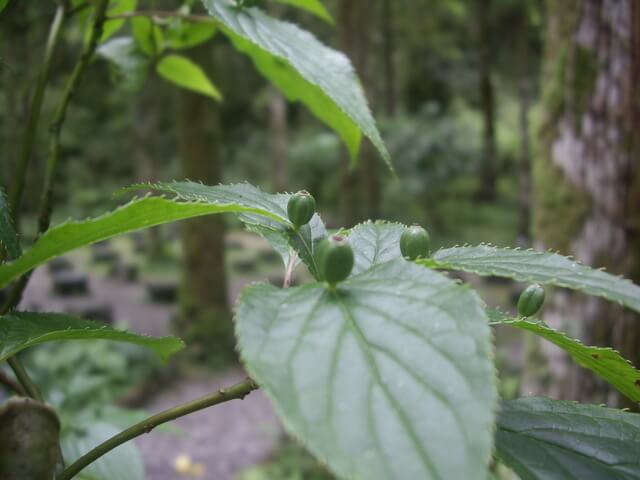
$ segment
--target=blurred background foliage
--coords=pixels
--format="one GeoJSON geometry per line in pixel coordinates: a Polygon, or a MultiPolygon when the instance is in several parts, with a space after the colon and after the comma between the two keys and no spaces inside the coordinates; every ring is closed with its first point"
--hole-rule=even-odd
{"type": "MultiPolygon", "coordinates": [[[[479,242],[555,249],[637,280],[640,273],[638,222],[640,181],[637,143],[640,16],[633,0],[328,0],[324,3],[335,20],[334,25],[301,11],[265,0],[257,3],[274,15],[294,21],[352,59],[398,174],[394,178],[368,142],[363,143],[357,164],[353,166],[340,139],[298,103],[289,103],[262,78],[248,59],[232,50],[227,39],[200,26],[205,43],[185,49],[179,34],[185,23],[153,15],[155,42],[143,37],[101,47],[71,103],[62,135],[62,160],[56,180],[54,221],[98,215],[124,202],[113,193],[129,183],[187,178],[206,183],[251,182],[268,191],[308,189],[316,198],[321,214],[330,228],[348,227],[370,218],[421,224],[429,228],[436,247],[479,242]],[[154,66],[170,51],[180,52],[201,66],[223,97],[223,101],[179,89],[155,73],[154,66]],[[614,205],[600,203],[616,191],[614,205]],[[601,92],[618,92],[608,98],[605,109],[601,92]],[[597,176],[615,163],[617,171],[597,176]],[[594,186],[587,178],[606,178],[594,186]]],[[[146,295],[141,302],[160,302],[165,321],[159,329],[175,331],[188,341],[187,353],[170,370],[182,376],[235,362],[229,309],[243,284],[260,279],[281,284],[282,266],[260,241],[231,220],[200,219],[111,242],[112,260],[100,261],[94,252],[82,252],[70,260],[92,282],[131,282],[146,295]]],[[[36,348],[28,360],[49,400],[64,411],[83,411],[102,419],[102,407],[145,390],[161,370],[153,361],[122,345],[66,345],[36,348]]],[[[10,187],[29,105],[55,3],[14,0],[0,16],[0,126],[2,137],[0,184],[10,187]]],[[[529,338],[497,331],[502,396],[539,392],[576,399],[619,402],[611,392],[529,338]]],[[[27,183],[20,229],[25,244],[34,238],[48,136],[48,124],[85,37],[86,11],[65,22],[62,44],[56,53],[27,183]]],[[[582,309],[582,298],[558,294],[549,303],[547,321],[563,316],[575,336],[591,344],[614,345],[638,365],[640,341],[637,319],[594,301],[582,309]],[[608,331],[595,327],[595,318],[612,322],[608,331]]],[[[266,464],[241,473],[241,480],[329,478],[323,468],[292,441],[287,439],[266,464]]],[[[519,289],[466,277],[483,291],[488,303],[509,309],[519,289]]],[[[204,13],[198,1],[138,0],[138,11],[187,11],[204,13]]],[[[33,282],[22,306],[66,309],[67,303],[50,297],[45,283],[33,282]]],[[[135,329],[146,331],[153,320],[134,314],[125,320],[135,329]]],[[[126,22],[113,38],[136,37],[135,22],[126,22]]],[[[113,0],[113,8],[127,8],[126,0],[113,0]]]]}

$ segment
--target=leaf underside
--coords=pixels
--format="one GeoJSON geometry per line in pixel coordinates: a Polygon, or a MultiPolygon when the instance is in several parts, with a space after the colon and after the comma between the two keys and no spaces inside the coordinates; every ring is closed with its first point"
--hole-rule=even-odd
{"type": "Polygon", "coordinates": [[[97,322],[82,319],[64,314],[54,313],[13,312],[0,316],[0,361],[3,361],[21,351],[30,347],[47,342],[69,340],[108,340],[135,344],[149,349],[165,360],[171,355],[184,347],[183,341],[176,337],[152,337],[122,330],[117,330],[97,322]]]}
{"type": "Polygon", "coordinates": [[[54,257],[61,255],[77,248],[125,233],[179,220],[217,213],[251,213],[276,218],[271,212],[255,207],[230,203],[209,203],[181,202],[158,197],[149,197],[141,199],[137,199],[113,211],[96,218],[79,221],[69,221],[51,228],[36,242],[32,248],[14,261],[0,265],[0,289],[12,280],[54,257]]]}
{"type": "Polygon", "coordinates": [[[492,447],[494,408],[497,398],[488,322],[478,299],[472,291],[436,273],[404,261],[394,261],[381,264],[340,284],[336,292],[320,284],[311,284],[282,290],[262,283],[245,289],[237,308],[236,327],[242,357],[252,376],[266,391],[291,432],[298,437],[337,474],[351,479],[484,479],[492,447]]]}
{"type": "Polygon", "coordinates": [[[318,243],[328,235],[319,214],[315,214],[309,223],[297,231],[293,231],[287,215],[287,206],[290,194],[269,194],[248,183],[229,185],[210,186],[188,181],[137,185],[130,188],[137,189],[142,188],[175,195],[179,199],[204,203],[216,203],[229,202],[249,208],[256,209],[261,212],[268,212],[269,216],[260,213],[246,212],[240,214],[238,218],[246,225],[248,229],[263,236],[283,258],[285,265],[288,261],[292,249],[297,252],[298,256],[307,266],[314,277],[318,278],[318,271],[315,261],[314,253],[318,243]]]}
{"type": "Polygon", "coordinates": [[[231,0],[203,0],[204,7],[220,22],[222,32],[229,37],[236,49],[250,57],[259,71],[285,94],[290,101],[299,101],[306,105],[314,115],[327,124],[343,138],[353,159],[357,158],[362,133],[368,137],[392,171],[390,156],[381,138],[370,111],[361,85],[347,57],[343,54],[324,45],[309,33],[290,23],[270,17],[257,8],[240,8],[231,0]]]}
{"type": "Polygon", "coordinates": [[[449,248],[437,251],[432,257],[418,262],[433,268],[459,270],[486,276],[496,276],[510,278],[522,282],[533,282],[557,286],[580,291],[590,295],[602,297],[625,306],[640,313],[640,287],[625,279],[583,265],[567,257],[555,253],[494,247],[487,245],[449,248]]]}
{"type": "Polygon", "coordinates": [[[395,223],[378,221],[376,222],[366,222],[358,225],[351,229],[348,236],[350,244],[354,250],[355,261],[352,275],[358,274],[370,268],[371,266],[391,260],[401,258],[401,254],[399,246],[399,240],[406,226],[399,223],[395,223]]]}
{"type": "Polygon", "coordinates": [[[625,359],[616,351],[610,348],[587,346],[576,340],[569,337],[564,333],[554,330],[542,322],[529,319],[517,318],[512,318],[500,312],[493,310],[488,312],[491,325],[505,325],[529,331],[549,341],[566,351],[577,364],[592,371],[613,386],[634,402],[640,402],[640,372],[629,361],[625,359]]]}
{"type": "Polygon", "coordinates": [[[571,402],[557,401],[545,398],[530,397],[503,402],[497,423],[496,442],[496,452],[501,461],[514,470],[522,480],[640,480],[640,415],[592,405],[582,405],[571,402]]]}

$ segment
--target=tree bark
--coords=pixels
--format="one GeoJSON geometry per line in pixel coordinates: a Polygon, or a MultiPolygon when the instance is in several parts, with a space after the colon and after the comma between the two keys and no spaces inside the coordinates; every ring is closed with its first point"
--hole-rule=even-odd
{"type": "Polygon", "coordinates": [[[269,96],[269,119],[271,135],[271,153],[273,165],[273,187],[275,192],[281,192],[287,190],[288,150],[287,106],[285,98],[275,87],[270,87],[269,96]]]}
{"type": "Polygon", "coordinates": [[[397,106],[396,91],[396,77],[394,57],[395,53],[394,9],[394,3],[390,0],[383,0],[382,5],[382,25],[381,27],[383,39],[383,59],[385,87],[385,114],[391,117],[395,115],[397,106]]]}
{"type": "MultiPolygon", "coordinates": [[[[539,135],[540,145],[534,164],[534,197],[533,232],[539,247],[557,249],[589,265],[606,267],[610,272],[638,279],[640,268],[640,166],[637,136],[639,122],[638,43],[639,26],[637,2],[630,0],[547,0],[548,23],[543,70],[543,94],[544,117],[539,135]]],[[[562,329],[589,344],[613,346],[636,365],[640,367],[640,319],[617,305],[561,291],[553,295],[546,309],[545,320],[554,327],[562,329]]],[[[568,362],[565,355],[543,344],[551,377],[551,395],[585,401],[605,401],[611,404],[623,403],[618,395],[588,372],[568,362]]]]}
{"type": "MultiPolygon", "coordinates": [[[[137,94],[135,109],[135,120],[132,131],[132,150],[136,172],[136,182],[156,182],[161,180],[158,174],[160,170],[157,134],[159,127],[159,104],[156,99],[163,97],[161,87],[157,78],[150,76],[146,81],[144,88],[137,94]]],[[[163,232],[162,227],[154,227],[147,230],[147,255],[150,260],[157,260],[163,258],[166,252],[164,245],[163,232]]]]}
{"type": "Polygon", "coordinates": [[[485,201],[493,201],[496,197],[497,168],[496,161],[495,116],[495,100],[491,62],[491,27],[490,20],[492,0],[475,0],[475,4],[477,19],[477,37],[478,59],[479,90],[483,122],[483,150],[480,174],[480,183],[478,191],[478,198],[485,201]]]}
{"type": "MultiPolygon", "coordinates": [[[[224,256],[224,240],[225,228],[222,219],[216,215],[185,221],[182,231],[183,257],[183,271],[180,298],[180,311],[175,324],[176,329],[196,357],[217,360],[225,360],[234,357],[232,326],[227,294],[227,285],[224,256]]],[[[179,148],[184,176],[188,179],[214,185],[222,182],[222,163],[219,146],[221,131],[218,106],[201,95],[181,90],[179,94],[178,125],[179,148]]],[[[208,72],[213,70],[213,49],[209,42],[190,50],[190,58],[208,72]]]]}
{"type": "MultiPolygon", "coordinates": [[[[351,159],[344,148],[341,163],[341,199],[340,203],[344,225],[353,225],[366,218],[374,219],[379,217],[381,196],[378,174],[376,153],[368,141],[364,140],[361,149],[359,160],[360,166],[356,169],[351,167],[351,159]]],[[[363,0],[352,0],[339,3],[338,27],[340,40],[340,48],[350,59],[361,79],[367,98],[372,109],[375,102],[375,85],[371,62],[372,55],[371,34],[374,9],[370,2],[363,0]]]]}
{"type": "Polygon", "coordinates": [[[520,7],[519,12],[520,20],[518,24],[518,86],[519,114],[520,145],[519,180],[519,204],[520,208],[519,223],[519,238],[521,243],[528,246],[530,242],[531,202],[531,158],[529,113],[531,92],[531,79],[528,38],[528,32],[529,22],[526,7],[520,7]]]}

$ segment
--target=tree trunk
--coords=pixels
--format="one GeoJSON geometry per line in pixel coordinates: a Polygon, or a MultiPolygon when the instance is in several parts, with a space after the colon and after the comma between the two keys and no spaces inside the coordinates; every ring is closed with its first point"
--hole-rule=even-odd
{"type": "MultiPolygon", "coordinates": [[[[358,169],[351,168],[351,159],[344,148],[341,163],[341,208],[344,225],[353,225],[366,218],[373,219],[379,217],[380,207],[380,188],[378,176],[376,153],[368,141],[364,139],[360,154],[360,165],[358,169]]],[[[351,0],[340,3],[338,20],[340,39],[340,48],[350,59],[362,81],[365,92],[372,107],[375,101],[375,85],[370,62],[372,50],[371,43],[371,25],[373,14],[371,2],[363,0],[351,0]]]]}
{"type": "MultiPolygon", "coordinates": [[[[163,97],[158,78],[151,76],[146,81],[144,88],[137,94],[135,109],[135,120],[132,131],[132,152],[135,165],[136,182],[149,182],[153,183],[161,180],[158,175],[160,170],[157,140],[157,134],[159,127],[159,104],[156,99],[163,97]]],[[[151,260],[157,260],[163,258],[166,252],[162,231],[162,227],[154,227],[147,230],[147,257],[151,260]]]]}
{"type": "MultiPolygon", "coordinates": [[[[176,320],[176,328],[181,337],[185,339],[195,357],[226,361],[234,355],[231,317],[228,304],[224,254],[224,223],[219,216],[209,216],[186,221],[183,225],[182,235],[183,251],[183,275],[180,296],[180,312],[176,320]]],[[[179,146],[184,178],[213,185],[222,182],[222,161],[220,157],[219,143],[221,139],[218,106],[201,95],[181,90],[179,94],[178,128],[179,146]]],[[[210,42],[190,50],[190,58],[208,72],[213,70],[213,50],[210,42]]]]}
{"type": "Polygon", "coordinates": [[[270,87],[269,94],[269,117],[271,136],[270,140],[271,144],[271,151],[273,166],[273,187],[275,192],[281,192],[287,189],[288,140],[287,117],[287,104],[283,95],[274,87],[270,87]]]}
{"type": "Polygon", "coordinates": [[[527,14],[526,7],[520,7],[519,12],[520,16],[518,42],[518,56],[519,60],[518,71],[519,122],[520,136],[519,190],[519,198],[520,214],[518,231],[520,243],[524,246],[528,246],[530,242],[531,202],[531,168],[530,127],[529,116],[531,89],[531,75],[529,61],[528,28],[529,24],[527,14]]]}
{"type": "Polygon", "coordinates": [[[394,11],[394,3],[390,0],[383,0],[382,7],[382,18],[383,54],[384,75],[385,85],[385,113],[390,117],[395,116],[397,104],[396,93],[396,81],[395,64],[394,60],[395,52],[394,11]]]}
{"type": "Polygon", "coordinates": [[[491,0],[475,0],[477,23],[478,70],[479,80],[479,89],[483,123],[483,150],[480,174],[480,183],[478,191],[478,199],[489,201],[496,199],[497,166],[496,161],[495,116],[495,102],[491,63],[491,29],[490,20],[491,0]]]}
{"type": "MultiPolygon", "coordinates": [[[[543,72],[543,93],[544,117],[540,132],[540,147],[534,163],[534,193],[533,232],[539,246],[574,255],[576,259],[589,265],[606,267],[610,272],[638,278],[640,269],[640,166],[637,136],[639,121],[638,45],[632,46],[633,41],[638,42],[638,4],[632,0],[547,0],[548,23],[543,72]]],[[[545,315],[547,322],[590,344],[613,346],[636,365],[640,367],[640,319],[617,305],[561,291],[554,294],[548,303],[545,315]]],[[[551,395],[585,401],[606,401],[611,404],[620,404],[618,396],[596,379],[593,374],[569,363],[565,355],[543,344],[551,376],[551,395]]]]}

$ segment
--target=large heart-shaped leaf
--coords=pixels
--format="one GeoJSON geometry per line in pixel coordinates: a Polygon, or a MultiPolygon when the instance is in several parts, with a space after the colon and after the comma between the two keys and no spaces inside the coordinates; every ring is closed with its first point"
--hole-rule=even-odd
{"type": "Polygon", "coordinates": [[[49,229],[35,244],[32,248],[12,262],[0,265],[0,289],[13,279],[56,256],[66,253],[74,249],[118,235],[133,231],[179,220],[200,216],[219,213],[248,213],[265,216],[278,223],[280,217],[259,207],[222,200],[216,203],[180,202],[157,197],[150,197],[135,200],[111,212],[99,217],[82,221],[69,221],[49,229]]]}
{"type": "Polygon", "coordinates": [[[534,282],[568,288],[617,302],[640,313],[640,287],[625,279],[608,274],[601,270],[596,270],[583,265],[567,257],[555,253],[495,247],[487,245],[466,247],[455,247],[437,251],[432,258],[422,260],[418,262],[430,267],[465,271],[481,275],[505,277],[524,282],[534,282]]]}
{"type": "Polygon", "coordinates": [[[220,22],[222,32],[229,37],[236,49],[250,57],[259,71],[284,93],[289,100],[303,102],[312,113],[338,133],[347,145],[353,159],[357,158],[362,133],[368,137],[392,170],[390,156],[381,138],[370,111],[362,88],[347,57],[341,53],[325,46],[309,33],[290,23],[272,18],[257,8],[239,8],[233,0],[202,0],[211,15],[220,22]]]}
{"type": "Polygon", "coordinates": [[[554,330],[542,322],[523,318],[512,318],[498,311],[490,310],[488,314],[492,325],[506,325],[532,332],[537,335],[555,344],[567,352],[577,364],[592,371],[609,383],[633,401],[640,402],[640,372],[629,361],[625,359],[616,351],[610,348],[589,346],[584,345],[579,341],[568,337],[565,333],[554,330]]]}
{"type": "Polygon", "coordinates": [[[297,231],[293,230],[287,215],[287,206],[290,194],[268,194],[249,184],[224,185],[210,186],[192,182],[163,182],[154,184],[135,185],[129,188],[136,189],[143,188],[176,195],[176,197],[183,200],[217,204],[229,202],[258,210],[258,213],[249,211],[240,214],[239,219],[247,225],[248,229],[262,235],[282,256],[286,265],[290,257],[290,248],[295,251],[317,279],[318,273],[314,253],[319,242],[327,236],[326,229],[319,215],[315,214],[309,223],[297,231]],[[269,216],[259,213],[269,211],[269,216]]]}
{"type": "Polygon", "coordinates": [[[171,355],[184,347],[184,343],[178,337],[153,337],[122,330],[117,330],[103,324],[63,314],[53,313],[20,312],[16,311],[0,316],[0,362],[27,348],[47,342],[69,340],[93,340],[97,339],[131,343],[150,349],[165,360],[171,355]]]}
{"type": "Polygon", "coordinates": [[[237,309],[236,325],[241,355],[252,376],[266,391],[291,432],[298,437],[337,474],[346,478],[371,480],[386,479],[485,479],[492,446],[494,411],[497,396],[488,322],[480,301],[471,290],[437,273],[398,259],[377,266],[340,284],[334,291],[321,284],[311,284],[284,290],[262,284],[252,286],[244,291],[237,309]]]}
{"type": "Polygon", "coordinates": [[[517,473],[522,480],[640,480],[640,415],[597,406],[532,397],[503,402],[497,423],[496,444],[497,456],[517,473]]]}

